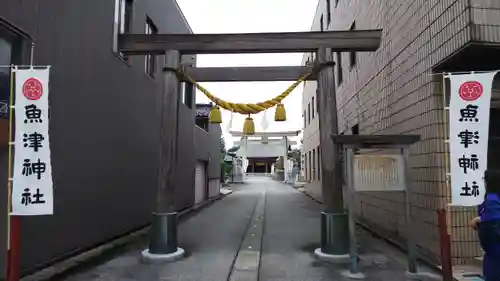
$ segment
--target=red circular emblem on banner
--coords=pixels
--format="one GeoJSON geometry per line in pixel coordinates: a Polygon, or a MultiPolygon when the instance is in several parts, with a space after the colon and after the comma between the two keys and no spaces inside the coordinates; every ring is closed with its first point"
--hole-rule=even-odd
{"type": "Polygon", "coordinates": [[[22,90],[23,94],[27,99],[32,100],[37,100],[42,96],[43,92],[43,86],[41,82],[38,79],[34,78],[28,78],[23,85],[22,90]]]}
{"type": "Polygon", "coordinates": [[[462,84],[459,89],[459,96],[460,96],[462,100],[468,101],[472,101],[476,100],[481,97],[481,96],[483,92],[483,88],[482,84],[476,81],[470,81],[462,84]]]}

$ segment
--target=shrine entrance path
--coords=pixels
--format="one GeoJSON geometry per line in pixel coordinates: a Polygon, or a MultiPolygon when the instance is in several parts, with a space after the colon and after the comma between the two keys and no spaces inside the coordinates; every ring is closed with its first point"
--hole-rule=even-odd
{"type": "MultiPolygon", "coordinates": [[[[181,281],[221,281],[232,280],[286,281],[347,280],[340,274],[348,267],[320,261],[314,257],[313,252],[319,245],[320,214],[322,206],[293,188],[265,177],[256,177],[248,180],[245,184],[232,186],[233,193],[180,223],[179,228],[179,244],[188,253],[184,259],[174,263],[149,265],[140,262],[140,251],[147,247],[147,237],[135,244],[129,245],[124,253],[64,279],[70,281],[88,281],[92,280],[107,281],[181,281]]],[[[396,281],[404,280],[405,272],[405,258],[403,254],[359,229],[360,243],[361,265],[367,281],[377,280],[396,281]]],[[[428,280],[440,280],[432,277],[428,280]]]]}

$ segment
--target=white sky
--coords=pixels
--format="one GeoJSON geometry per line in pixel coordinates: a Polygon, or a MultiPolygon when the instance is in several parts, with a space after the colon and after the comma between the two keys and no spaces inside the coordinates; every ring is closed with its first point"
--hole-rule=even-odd
{"type": "MultiPolygon", "coordinates": [[[[309,31],[312,23],[318,0],[177,0],[194,33],[241,33],[309,31]]],[[[234,102],[260,102],[271,98],[281,93],[294,82],[227,82],[225,83],[203,83],[202,85],[219,98],[234,102]]],[[[302,54],[237,54],[233,55],[198,55],[198,67],[219,66],[277,66],[300,65],[302,60],[302,54]]],[[[287,111],[287,122],[274,122],[274,108],[266,112],[269,125],[267,131],[301,130],[303,121],[301,116],[302,84],[283,102],[287,111]]],[[[230,112],[222,111],[223,122],[222,127],[228,149],[232,145],[232,140],[227,131],[228,124],[231,117],[230,112]]],[[[236,114],[233,119],[232,131],[241,131],[245,116],[236,114]]],[[[262,131],[261,125],[263,114],[253,115],[256,130],[262,131]]],[[[197,103],[207,103],[210,101],[199,91],[196,96],[197,103]]]]}

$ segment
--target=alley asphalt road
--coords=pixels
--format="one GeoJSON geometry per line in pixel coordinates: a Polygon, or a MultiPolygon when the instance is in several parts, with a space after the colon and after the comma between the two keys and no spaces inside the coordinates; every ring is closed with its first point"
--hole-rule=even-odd
{"type": "MultiPolygon", "coordinates": [[[[340,274],[346,267],[319,261],[311,254],[319,245],[319,219],[322,206],[290,187],[267,178],[248,179],[247,184],[235,186],[232,194],[208,207],[180,224],[179,229],[179,245],[186,250],[187,255],[183,260],[169,264],[151,265],[140,263],[140,251],[148,245],[146,239],[134,245],[130,245],[125,253],[94,267],[63,279],[70,281],[181,281],[245,281],[249,280],[270,281],[315,281],[326,280],[333,281],[348,280],[340,274]]],[[[367,274],[366,280],[404,281],[405,264],[404,255],[361,231],[360,235],[363,272],[367,274]]],[[[431,278],[427,280],[441,280],[431,278]]]]}

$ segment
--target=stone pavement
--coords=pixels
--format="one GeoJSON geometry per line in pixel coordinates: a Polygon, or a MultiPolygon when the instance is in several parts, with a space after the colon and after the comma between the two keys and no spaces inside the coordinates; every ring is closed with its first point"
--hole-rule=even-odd
{"type": "MultiPolygon", "coordinates": [[[[128,246],[125,252],[108,260],[63,279],[70,281],[158,281],[231,281],[235,280],[284,281],[318,281],[323,280],[336,281],[349,280],[342,276],[341,272],[347,269],[346,265],[339,265],[317,260],[312,253],[318,247],[320,239],[319,232],[321,205],[289,186],[264,178],[253,178],[246,184],[235,187],[233,194],[217,202],[182,222],[179,227],[179,245],[186,250],[187,256],[182,260],[174,263],[152,265],[140,263],[140,251],[147,246],[147,239],[128,246]]],[[[360,230],[360,249],[362,270],[367,276],[366,280],[400,281],[405,279],[405,257],[402,253],[381,241],[360,230]]],[[[429,276],[426,280],[442,280],[426,268],[429,276]]]]}

